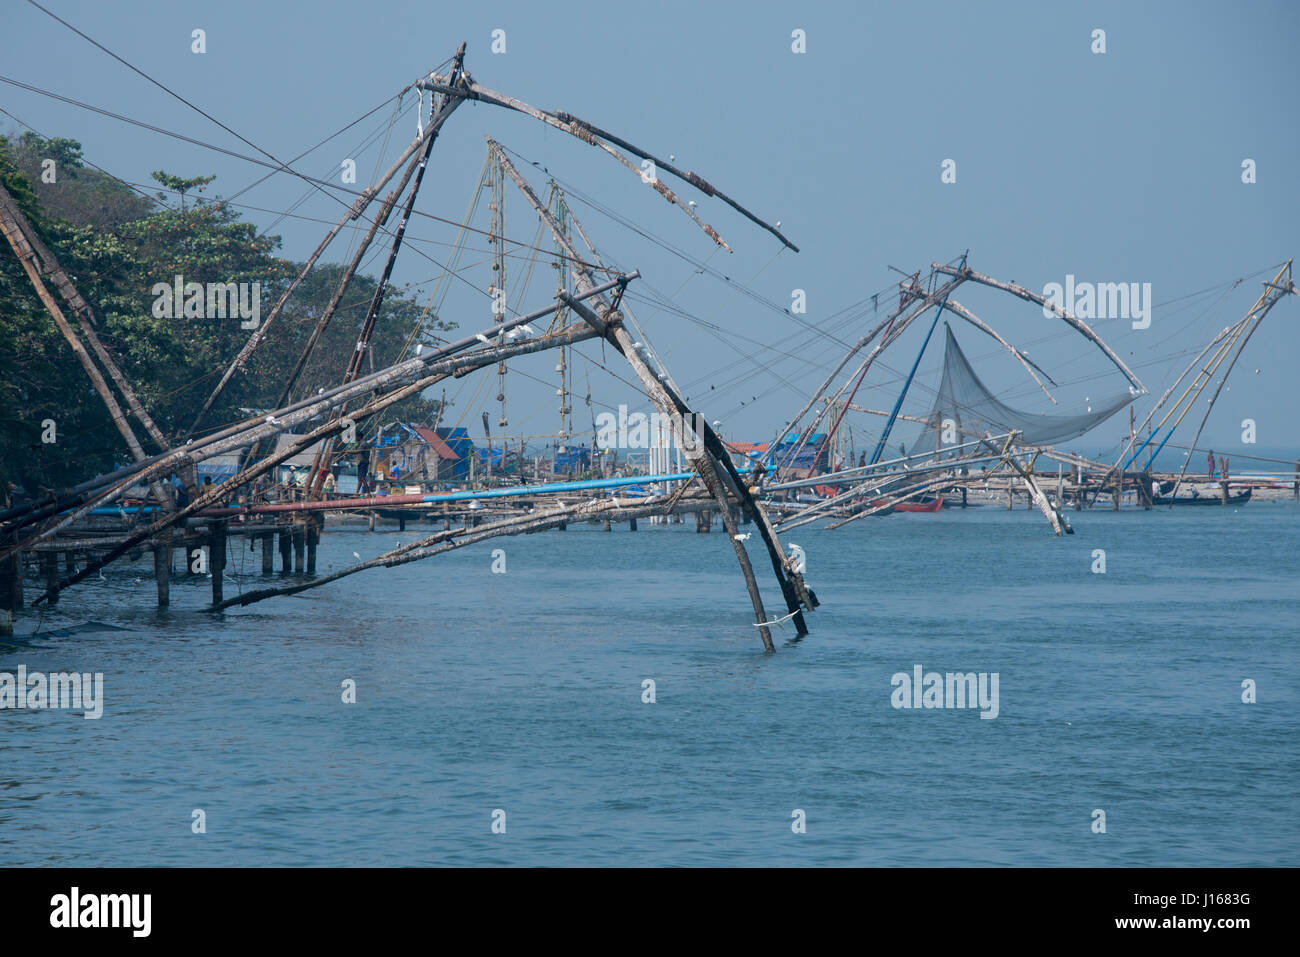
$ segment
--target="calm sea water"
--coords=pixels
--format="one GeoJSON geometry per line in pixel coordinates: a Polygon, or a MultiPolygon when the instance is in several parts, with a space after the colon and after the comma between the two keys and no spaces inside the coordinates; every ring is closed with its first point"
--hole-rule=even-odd
{"type": "MultiPolygon", "coordinates": [[[[203,612],[207,580],[175,581],[170,610],[153,608],[149,557],[71,592],[39,623],[41,648],[0,648],[0,670],[103,671],[105,712],[97,722],[69,712],[0,711],[0,865],[1300,865],[1298,640],[1300,505],[1256,502],[1242,508],[1070,513],[1078,534],[1056,540],[1037,512],[990,507],[874,518],[834,532],[803,528],[788,535],[808,553],[808,578],[823,602],[804,641],[776,630],[777,654],[762,655],[734,558],[722,532],[698,536],[691,525],[601,532],[597,526],[499,541],[214,617],[203,612]],[[890,677],[920,664],[925,670],[999,673],[999,717],[981,720],[977,710],[895,710],[890,677]],[[492,547],[506,549],[507,573],[492,574],[492,547]],[[341,681],[356,680],[357,703],[341,703],[341,681]],[[1242,703],[1242,680],[1256,682],[1258,703],[1242,703]],[[191,833],[193,809],[205,810],[207,833],[191,833]],[[1091,832],[1093,809],[1106,811],[1107,833],[1091,832]],[[1092,574],[1094,548],[1106,550],[1106,574],[1092,574]],[[506,811],[506,834],[491,833],[493,810],[506,811]],[[656,703],[642,703],[645,678],[656,681],[656,703]],[[806,834],[791,831],[794,810],[806,812],[806,834]],[[91,620],[124,630],[66,630],[91,620]]],[[[329,529],[321,545],[320,569],[376,554],[418,533],[329,529]]],[[[259,555],[236,552],[226,593],[261,586],[259,555]]],[[[766,588],[771,616],[783,613],[774,588],[766,588]]],[[[767,560],[751,546],[760,575],[767,560]]]]}

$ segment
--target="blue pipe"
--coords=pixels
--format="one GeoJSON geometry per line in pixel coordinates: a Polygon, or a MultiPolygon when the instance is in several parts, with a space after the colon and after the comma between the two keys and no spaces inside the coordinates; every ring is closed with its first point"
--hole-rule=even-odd
{"type": "MultiPolygon", "coordinates": [[[[697,476],[695,471],[594,480],[524,486],[516,486],[476,491],[464,491],[424,496],[421,501],[427,503],[497,498],[556,492],[613,488],[671,481],[684,481],[697,476]]],[[[737,473],[746,473],[751,470],[751,466],[737,467],[737,473]]]]}

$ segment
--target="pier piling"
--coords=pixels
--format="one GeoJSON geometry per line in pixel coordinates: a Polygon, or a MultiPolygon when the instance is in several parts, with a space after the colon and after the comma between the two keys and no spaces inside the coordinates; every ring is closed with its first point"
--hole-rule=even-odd
{"type": "Polygon", "coordinates": [[[315,576],[316,570],[317,548],[319,540],[319,528],[313,520],[307,524],[306,533],[307,562],[306,567],[307,574],[315,576]]]}
{"type": "Polygon", "coordinates": [[[209,558],[209,569],[212,579],[212,602],[214,606],[220,604],[223,599],[224,570],[226,557],[226,546],[227,530],[226,523],[219,521],[212,525],[210,533],[209,558]]]}
{"type": "Polygon", "coordinates": [[[157,604],[159,608],[169,607],[169,591],[171,564],[171,549],[170,534],[168,531],[154,543],[154,572],[156,583],[157,604]]]}

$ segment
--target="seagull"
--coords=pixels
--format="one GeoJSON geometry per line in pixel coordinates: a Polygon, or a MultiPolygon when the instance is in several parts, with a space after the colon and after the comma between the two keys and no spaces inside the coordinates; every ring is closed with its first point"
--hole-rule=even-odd
{"type": "Polygon", "coordinates": [[[692,200],[688,201],[688,206],[692,208],[694,208],[698,205],[696,201],[692,200]]]}
{"type": "Polygon", "coordinates": [[[475,338],[485,344],[491,344],[491,341],[488,337],[481,333],[476,333],[475,338]]]}
{"type": "Polygon", "coordinates": [[[780,228],[782,224],[780,220],[775,223],[775,228],[780,228]]]}
{"type": "Polygon", "coordinates": [[[354,551],[352,556],[358,560],[362,559],[358,552],[354,551]]]}
{"type": "Polygon", "coordinates": [[[741,534],[739,533],[734,535],[734,539],[738,541],[744,541],[749,539],[752,533],[745,533],[741,534]]]}
{"type": "Polygon", "coordinates": [[[273,415],[268,415],[264,421],[270,424],[279,424],[273,415]]]}
{"type": "Polygon", "coordinates": [[[676,158],[674,154],[670,154],[670,162],[674,162],[676,158]]]}

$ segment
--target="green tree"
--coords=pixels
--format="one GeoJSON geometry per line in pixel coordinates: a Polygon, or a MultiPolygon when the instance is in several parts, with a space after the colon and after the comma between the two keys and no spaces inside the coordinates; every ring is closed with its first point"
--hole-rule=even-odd
{"type": "MultiPolygon", "coordinates": [[[[238,316],[221,319],[157,315],[158,284],[172,288],[178,275],[183,282],[258,284],[263,320],[301,265],[275,256],[280,238],[261,235],[223,201],[200,199],[185,208],[102,204],[97,211],[82,189],[94,179],[95,195],[136,196],[123,184],[83,166],[76,140],[0,140],[0,179],[99,316],[98,334],[165,435],[183,436],[219,378],[249,337],[238,316]],[[77,175],[62,177],[62,189],[48,193],[39,186],[40,157],[50,155],[77,175]],[[67,215],[56,214],[44,204],[47,196],[67,215]]],[[[6,242],[0,245],[0,471],[29,488],[66,486],[129,461],[124,445],[101,402],[6,242]],[[57,422],[58,443],[39,441],[44,419],[57,422]]],[[[305,279],[241,375],[235,376],[205,421],[208,428],[246,418],[250,409],[273,408],[316,323],[337,286],[343,267],[321,264],[305,279]]],[[[307,365],[292,397],[298,398],[339,383],[346,368],[376,286],[376,278],[358,274],[307,365]]],[[[421,306],[409,289],[390,288],[370,339],[372,364],[378,368],[405,357],[416,332],[435,333],[453,328],[435,317],[423,321],[421,306]]],[[[388,410],[384,416],[428,422],[436,412],[438,402],[415,396],[388,410]]],[[[187,193],[212,183],[213,176],[181,178],[159,171],[155,178],[165,186],[187,193]]]]}

